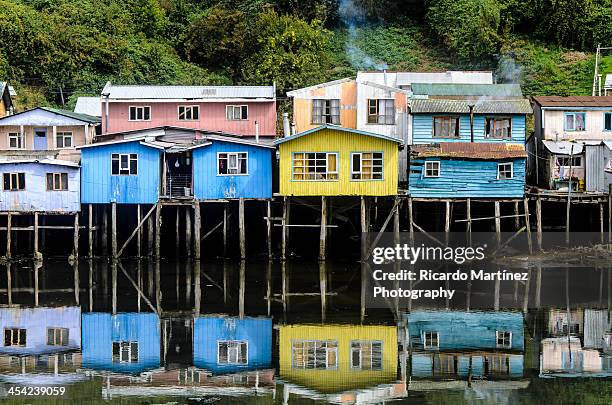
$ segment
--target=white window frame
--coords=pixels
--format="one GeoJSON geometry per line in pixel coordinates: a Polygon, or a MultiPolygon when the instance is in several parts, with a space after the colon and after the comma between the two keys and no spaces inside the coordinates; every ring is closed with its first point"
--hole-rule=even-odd
{"type": "Polygon", "coordinates": [[[2,190],[11,192],[26,191],[26,179],[25,172],[6,172],[2,174],[2,190]],[[4,175],[9,175],[9,187],[8,189],[4,187],[4,175]],[[19,179],[20,175],[23,175],[23,188],[19,188],[19,179]],[[17,188],[13,188],[13,183],[17,183],[17,188]]]}
{"type": "Polygon", "coordinates": [[[177,108],[177,117],[178,121],[198,121],[200,118],[200,106],[198,105],[179,105],[177,108]],[[194,116],[194,111],[197,111],[197,118],[193,118],[194,116]],[[181,109],[183,109],[183,118],[181,118],[181,109]],[[187,116],[188,115],[192,118],[186,118],[187,116]]]}
{"type": "Polygon", "coordinates": [[[60,327],[47,327],[47,345],[49,345],[49,333],[52,332],[53,336],[53,343],[49,346],[58,346],[63,347],[69,345],[69,329],[60,327]],[[63,341],[62,336],[62,331],[66,331],[66,341],[63,341]]]}
{"type": "Polygon", "coordinates": [[[435,331],[423,331],[422,334],[423,349],[439,349],[440,343],[440,336],[439,332],[435,331]],[[429,333],[430,335],[430,341],[433,341],[433,336],[435,333],[436,339],[435,338],[436,344],[437,345],[427,344],[427,339],[429,333]]]}
{"type": "Polygon", "coordinates": [[[249,156],[248,152],[217,152],[217,176],[249,176],[249,156]],[[239,170],[240,166],[239,162],[241,159],[246,161],[246,173],[229,173],[230,169],[229,165],[230,161],[230,155],[236,156],[236,162],[237,166],[235,170],[239,170]],[[221,157],[220,158],[221,153],[227,155],[227,167],[228,173],[221,173],[220,170],[219,164],[221,157]],[[244,154],[244,157],[239,156],[244,154]]]}
{"type": "Polygon", "coordinates": [[[111,176],[138,176],[138,165],[139,167],[138,158],[138,154],[132,153],[111,153],[111,176]],[[119,163],[119,171],[117,174],[113,174],[113,160],[115,160],[114,156],[117,156],[119,163]],[[122,157],[127,155],[127,168],[122,169],[122,157]],[[136,169],[135,173],[131,173],[131,161],[135,159],[136,165],[136,169]],[[122,170],[127,170],[129,173],[121,173],[122,170]]]}
{"type": "Polygon", "coordinates": [[[432,116],[432,138],[453,139],[461,139],[461,117],[457,115],[441,115],[439,116],[432,116]],[[436,120],[445,121],[445,127],[447,127],[449,131],[448,135],[436,133],[436,120]],[[455,123],[455,133],[451,133],[452,125],[452,121],[456,122],[455,123]]]}
{"type": "Polygon", "coordinates": [[[426,178],[439,178],[441,174],[441,161],[437,160],[428,160],[424,162],[423,173],[423,177],[426,178]],[[437,175],[429,175],[427,174],[428,170],[433,171],[437,171],[437,175]],[[428,166],[437,166],[437,168],[432,168],[428,166]]]}
{"type": "Polygon", "coordinates": [[[128,107],[128,121],[151,121],[151,106],[142,106],[132,105],[128,107]],[[131,112],[133,107],[134,109],[135,107],[136,114],[136,118],[132,118],[131,112]],[[148,109],[149,116],[148,119],[145,119],[145,109],[148,109]],[[138,116],[138,111],[142,109],[142,118],[137,118],[138,116]]]}
{"type": "Polygon", "coordinates": [[[572,132],[583,132],[587,130],[587,116],[586,112],[565,112],[563,116],[563,127],[565,131],[572,132]],[[584,118],[584,129],[576,129],[576,116],[581,114],[584,118]],[[570,117],[568,116],[573,116],[573,125],[570,127],[567,126],[567,117],[570,117]]]}
{"type": "Polygon", "coordinates": [[[485,137],[489,139],[512,139],[512,131],[513,121],[511,116],[485,116],[485,137]],[[508,131],[508,136],[496,136],[495,132],[496,132],[497,123],[502,120],[506,120],[509,122],[508,131]],[[490,135],[487,131],[487,122],[490,121],[491,131],[490,135]]]}
{"type": "Polygon", "coordinates": [[[20,327],[5,327],[3,337],[2,335],[3,341],[3,347],[23,347],[27,346],[27,329],[20,327]],[[7,331],[10,331],[11,334],[10,345],[5,345],[6,341],[5,339],[7,331]],[[22,343],[19,337],[20,333],[23,329],[24,340],[22,343]],[[17,343],[13,344],[15,332],[17,333],[17,343]]]}
{"type": "Polygon", "coordinates": [[[69,191],[69,180],[68,173],[64,172],[48,172],[45,177],[46,185],[46,191],[69,191]],[[64,190],[62,187],[62,175],[66,175],[66,187],[64,190]],[[48,180],[49,175],[53,176],[52,177],[52,189],[47,186],[49,185],[48,180]]]}
{"type": "Polygon", "coordinates": [[[248,341],[244,340],[217,340],[217,365],[249,365],[249,346],[248,341]],[[228,349],[227,362],[220,362],[220,348],[222,344],[228,344],[228,349]],[[240,362],[240,349],[244,343],[246,347],[246,351],[244,355],[245,362],[240,362]],[[231,358],[230,351],[235,352],[235,361],[232,361],[231,358]],[[231,348],[230,345],[235,345],[231,348]]]}
{"type": "Polygon", "coordinates": [[[7,134],[8,142],[8,149],[20,150],[26,148],[26,138],[24,133],[20,132],[10,132],[7,134]],[[11,146],[11,140],[15,140],[15,141],[18,146],[14,147],[11,146]]]}
{"type": "Polygon", "coordinates": [[[512,348],[512,335],[513,335],[511,331],[501,330],[503,331],[496,330],[496,346],[497,348],[508,349],[512,348]],[[505,338],[504,334],[508,334],[508,338],[509,342],[508,344],[504,344],[505,338]],[[502,341],[501,345],[499,342],[501,337],[502,341]]]}
{"type": "Polygon", "coordinates": [[[226,120],[229,121],[247,121],[249,116],[248,105],[226,105],[226,120]],[[242,112],[244,108],[246,111],[246,118],[242,118],[242,112]],[[235,113],[237,109],[239,112],[239,117],[241,118],[235,118],[235,113]],[[230,113],[231,110],[231,115],[230,113]]]}
{"type": "Polygon", "coordinates": [[[367,100],[367,111],[366,124],[371,125],[396,125],[395,118],[396,113],[395,104],[395,99],[391,98],[373,98],[367,100]],[[390,115],[387,114],[388,107],[386,104],[390,101],[392,105],[392,114],[390,115]],[[380,114],[381,104],[385,104],[384,108],[384,114],[380,114]],[[371,123],[370,117],[377,117],[372,121],[375,121],[371,123]],[[380,117],[386,117],[382,120],[386,122],[380,122],[381,121],[380,117]],[[390,119],[387,117],[391,117],[390,120],[392,122],[387,122],[390,119]],[[372,102],[376,102],[374,106],[372,102]]]}
{"type": "Polygon", "coordinates": [[[62,131],[56,133],[55,141],[57,150],[58,149],[70,149],[74,147],[74,142],[73,133],[70,131],[62,131]],[[70,146],[65,146],[66,142],[66,139],[70,139],[70,146]],[[62,146],[59,145],[58,138],[62,138],[62,146]]]}
{"type": "Polygon", "coordinates": [[[497,180],[510,180],[514,179],[514,173],[513,166],[513,162],[504,162],[502,163],[498,163],[497,166],[497,180]],[[500,175],[500,168],[508,165],[510,166],[510,177],[501,178],[500,175]]]}
{"type": "Polygon", "coordinates": [[[350,368],[356,370],[375,370],[379,371],[384,369],[384,345],[383,341],[377,340],[352,340],[350,343],[350,368]],[[363,363],[363,349],[361,346],[363,344],[370,345],[370,349],[375,344],[380,344],[380,367],[372,367],[373,359],[373,352],[370,353],[370,362],[369,366],[364,368],[363,363]],[[359,352],[359,365],[355,365],[353,361],[353,353],[357,351],[359,352]],[[353,347],[354,344],[359,344],[360,347],[353,347]]]}
{"type": "MultiPolygon", "coordinates": [[[[112,344],[119,344],[119,356],[118,363],[138,363],[140,360],[140,354],[139,352],[140,346],[138,341],[119,341],[117,342],[112,342],[112,344]],[[136,349],[137,357],[135,361],[132,361],[132,349],[134,343],[136,345],[136,349]],[[127,359],[123,358],[123,353],[122,346],[126,344],[128,349],[127,352],[127,359]]],[[[112,356],[114,362],[114,352],[112,356]]],[[[113,350],[113,348],[110,349],[113,350]]]]}
{"type": "Polygon", "coordinates": [[[340,161],[338,152],[292,152],[292,172],[291,181],[319,182],[338,181],[340,177],[339,172],[340,161]],[[324,160],[320,158],[318,159],[316,155],[320,155],[325,154],[325,172],[316,172],[317,160],[324,160]],[[310,166],[308,166],[306,156],[309,154],[315,154],[315,167],[314,165],[315,172],[310,172],[306,171],[310,166]],[[335,155],[336,161],[336,168],[334,172],[329,169],[329,155],[335,155]],[[303,155],[303,159],[297,159],[305,162],[300,166],[296,166],[296,160],[296,155],[303,155]],[[318,175],[324,176],[324,178],[306,178],[310,173],[314,173],[315,176],[318,175]],[[300,173],[296,173],[296,168],[302,168],[304,171],[300,173]],[[304,179],[296,179],[295,175],[303,175],[304,179]],[[330,178],[328,177],[335,175],[335,178],[330,178]]]}
{"type": "Polygon", "coordinates": [[[350,158],[351,172],[350,181],[384,181],[384,152],[380,151],[373,151],[371,152],[351,152],[350,158]],[[371,165],[372,171],[370,174],[372,178],[363,179],[363,162],[364,160],[363,155],[366,154],[370,154],[373,156],[369,159],[365,159],[371,161],[371,165]],[[360,166],[360,170],[355,172],[354,163],[354,156],[359,156],[360,166]],[[374,161],[380,160],[382,164],[378,165],[374,165],[374,161]],[[374,178],[374,174],[380,174],[380,178],[374,178]],[[380,172],[378,173],[373,170],[376,168],[380,168],[380,172]],[[377,154],[381,154],[380,158],[375,158],[374,155],[377,154]],[[358,178],[354,178],[354,176],[361,176],[358,178]]]}
{"type": "Polygon", "coordinates": [[[320,125],[329,124],[340,125],[341,119],[340,99],[331,99],[317,98],[312,100],[311,105],[311,123],[315,125],[320,125]],[[315,112],[320,112],[320,114],[315,114],[315,112]],[[337,109],[337,114],[334,113],[337,109]]]}
{"type": "Polygon", "coordinates": [[[292,368],[296,369],[311,370],[334,370],[338,368],[338,340],[318,340],[306,339],[304,340],[292,340],[291,349],[292,349],[291,360],[292,368]],[[314,354],[314,367],[308,367],[307,356],[304,355],[304,350],[307,350],[307,345],[310,343],[316,346],[317,343],[321,345],[325,344],[325,347],[318,350],[325,350],[325,367],[317,367],[316,356],[316,351],[314,354]],[[302,364],[296,364],[295,355],[296,345],[301,345],[302,355],[302,364]],[[335,364],[331,366],[329,364],[329,355],[331,352],[335,352],[335,364]],[[336,347],[328,347],[329,344],[334,344],[336,347]]]}

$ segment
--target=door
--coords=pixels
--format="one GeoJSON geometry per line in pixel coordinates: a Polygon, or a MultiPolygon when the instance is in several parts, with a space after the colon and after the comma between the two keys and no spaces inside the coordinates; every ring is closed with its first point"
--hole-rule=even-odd
{"type": "Polygon", "coordinates": [[[46,129],[42,128],[35,128],[34,131],[34,150],[47,150],[48,148],[47,133],[46,129]]]}

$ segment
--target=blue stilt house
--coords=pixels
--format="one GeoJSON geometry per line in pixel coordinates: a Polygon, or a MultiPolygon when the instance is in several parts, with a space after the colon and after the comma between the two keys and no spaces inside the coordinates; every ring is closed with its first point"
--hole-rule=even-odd
{"type": "Polygon", "coordinates": [[[409,170],[409,192],[411,196],[421,198],[468,198],[472,197],[489,198],[522,198],[524,194],[526,161],[525,142],[526,115],[533,113],[529,101],[524,98],[518,85],[504,84],[413,84],[410,105],[412,143],[409,170]]]}
{"type": "Polygon", "coordinates": [[[193,363],[196,367],[208,370],[215,374],[232,373],[249,370],[263,369],[271,367],[272,337],[272,318],[250,317],[241,319],[236,317],[222,316],[203,316],[194,319],[193,352],[193,363]]]}
{"type": "Polygon", "coordinates": [[[426,378],[437,377],[447,378],[452,377],[467,378],[468,376],[477,377],[513,378],[522,376],[524,365],[524,346],[523,317],[521,313],[509,312],[415,311],[406,315],[407,321],[407,334],[410,345],[414,351],[412,355],[412,370],[414,376],[426,378]]]}
{"type": "Polygon", "coordinates": [[[160,367],[160,319],[156,314],[148,313],[122,313],[114,315],[107,313],[85,313],[82,317],[82,349],[83,357],[82,362],[84,368],[111,372],[137,374],[160,367]]]}
{"type": "Polygon", "coordinates": [[[272,165],[274,146],[265,143],[234,136],[176,127],[162,127],[116,134],[103,135],[104,140],[82,147],[82,203],[91,204],[115,202],[121,204],[153,204],[162,199],[185,199],[206,200],[244,198],[249,199],[272,198],[272,165]]]}

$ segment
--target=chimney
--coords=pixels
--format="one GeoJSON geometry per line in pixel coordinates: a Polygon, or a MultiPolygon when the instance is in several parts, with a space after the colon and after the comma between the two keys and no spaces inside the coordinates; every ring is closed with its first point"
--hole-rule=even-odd
{"type": "Polygon", "coordinates": [[[295,135],[296,133],[296,127],[295,122],[292,122],[291,125],[291,135],[295,135]]]}
{"type": "Polygon", "coordinates": [[[384,82],[385,86],[388,86],[387,74],[387,70],[385,69],[383,69],[384,78],[384,82]]]}
{"type": "Polygon", "coordinates": [[[283,113],[283,135],[286,137],[290,136],[290,133],[291,129],[290,130],[289,114],[287,113],[283,113]]]}
{"type": "Polygon", "coordinates": [[[473,104],[469,104],[468,107],[469,107],[470,115],[470,142],[473,143],[474,141],[474,109],[475,105],[473,104]]]}
{"type": "Polygon", "coordinates": [[[255,121],[255,135],[256,143],[259,143],[259,125],[258,121],[255,121]]]}

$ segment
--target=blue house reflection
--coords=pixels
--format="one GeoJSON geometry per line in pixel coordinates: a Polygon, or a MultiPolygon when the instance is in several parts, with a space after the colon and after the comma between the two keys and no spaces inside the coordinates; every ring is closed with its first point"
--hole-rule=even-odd
{"type": "Polygon", "coordinates": [[[216,374],[237,372],[247,370],[252,370],[270,367],[271,363],[272,337],[272,318],[241,318],[217,315],[197,317],[194,321],[193,354],[193,363],[195,367],[206,369],[216,374]]]}
{"type": "Polygon", "coordinates": [[[83,367],[92,369],[123,373],[130,373],[137,374],[160,366],[160,320],[156,314],[146,313],[123,313],[115,315],[108,313],[87,313],[82,315],[82,333],[83,367]]]}

